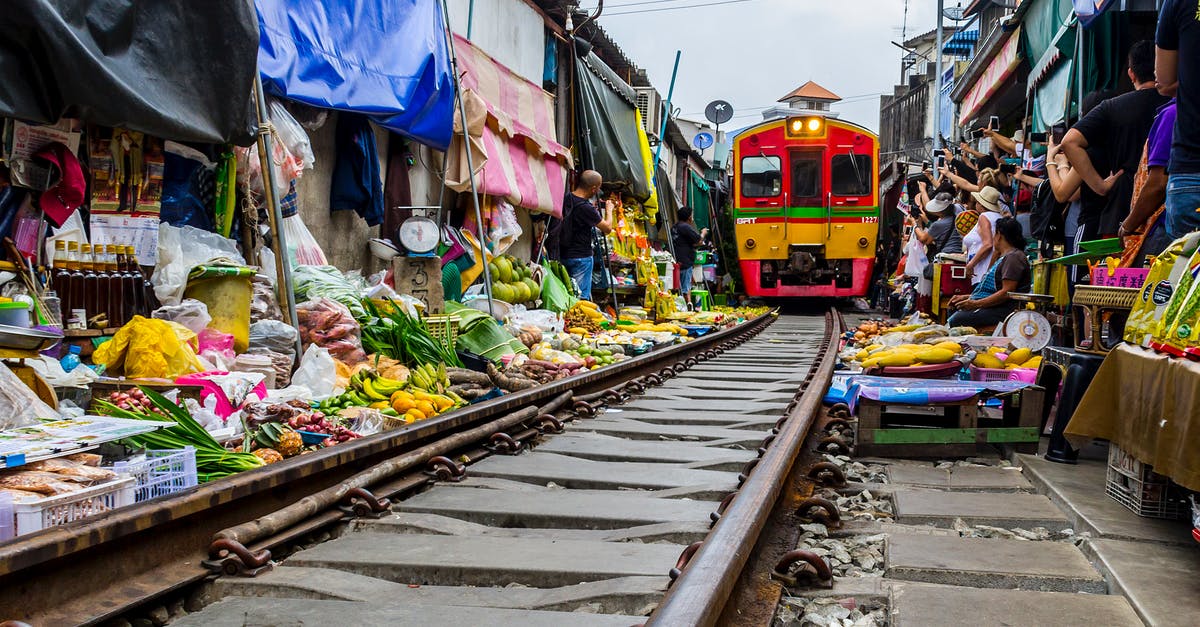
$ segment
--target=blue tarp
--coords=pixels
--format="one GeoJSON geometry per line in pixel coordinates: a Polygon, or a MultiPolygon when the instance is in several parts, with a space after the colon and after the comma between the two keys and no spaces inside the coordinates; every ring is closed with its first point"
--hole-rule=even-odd
{"type": "Polygon", "coordinates": [[[418,142],[445,151],[452,137],[455,93],[444,29],[445,25],[437,0],[307,0],[301,3],[284,0],[255,0],[260,29],[259,69],[266,92],[318,107],[367,114],[379,125],[418,142]]]}
{"type": "Polygon", "coordinates": [[[854,409],[860,396],[885,403],[916,405],[927,405],[931,403],[946,403],[966,400],[978,394],[1009,394],[1031,386],[1027,383],[1014,381],[988,381],[932,380],[862,375],[834,376],[823,400],[827,403],[844,402],[854,409]]]}

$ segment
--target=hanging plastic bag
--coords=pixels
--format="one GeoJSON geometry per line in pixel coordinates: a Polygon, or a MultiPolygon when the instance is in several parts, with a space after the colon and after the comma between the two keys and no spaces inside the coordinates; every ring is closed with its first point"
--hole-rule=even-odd
{"type": "Polygon", "coordinates": [[[157,253],[157,265],[152,276],[156,296],[161,304],[178,304],[182,298],[189,274],[193,267],[205,264],[214,260],[228,260],[235,265],[246,265],[234,242],[219,235],[189,226],[175,227],[162,222],[159,226],[159,237],[157,253]]]}
{"type": "Polygon", "coordinates": [[[288,258],[293,267],[306,265],[311,266],[328,266],[328,261],[323,250],[299,215],[283,217],[283,228],[287,242],[288,258]]]}
{"type": "Polygon", "coordinates": [[[249,334],[249,344],[251,348],[262,348],[281,353],[290,353],[294,352],[299,333],[295,328],[279,320],[263,320],[251,324],[249,334]]]}
{"type": "Polygon", "coordinates": [[[108,372],[124,375],[133,378],[170,378],[201,371],[203,367],[197,358],[196,350],[198,346],[196,334],[179,324],[162,320],[134,316],[132,320],[124,326],[109,340],[98,346],[93,355],[94,363],[105,365],[108,372]]]}
{"type": "Polygon", "coordinates": [[[506,251],[519,239],[523,232],[512,205],[502,198],[498,198],[492,214],[492,218],[488,235],[493,244],[492,249],[494,254],[500,254],[506,251]]]}
{"type": "Polygon", "coordinates": [[[209,326],[212,320],[205,303],[195,299],[187,298],[174,305],[165,305],[151,313],[151,317],[180,324],[198,335],[209,326]]]}
{"type": "Polygon", "coordinates": [[[336,365],[335,360],[329,351],[311,344],[306,350],[301,360],[301,364],[292,377],[292,388],[303,388],[311,392],[312,400],[320,400],[331,397],[340,392],[335,388],[336,378],[336,365]]]}
{"type": "Polygon", "coordinates": [[[906,247],[907,257],[904,268],[904,272],[905,276],[913,278],[920,278],[923,276],[924,268],[928,265],[928,261],[924,244],[916,237],[912,235],[906,247]]]}

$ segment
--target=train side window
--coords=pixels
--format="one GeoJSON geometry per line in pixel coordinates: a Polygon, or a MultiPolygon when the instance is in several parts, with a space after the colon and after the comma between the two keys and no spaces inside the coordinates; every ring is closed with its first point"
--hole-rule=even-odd
{"type": "Polygon", "coordinates": [[[871,194],[872,172],[872,158],[868,155],[859,155],[842,154],[831,157],[831,193],[836,196],[862,196],[871,194]]]}
{"type": "Polygon", "coordinates": [[[782,191],[782,174],[780,157],[776,156],[757,155],[744,157],[742,161],[741,178],[741,195],[748,198],[762,198],[779,196],[782,191]]]}
{"type": "Polygon", "coordinates": [[[796,152],[791,154],[791,188],[789,205],[794,206],[811,206],[815,204],[821,204],[822,171],[821,152],[796,152]]]}

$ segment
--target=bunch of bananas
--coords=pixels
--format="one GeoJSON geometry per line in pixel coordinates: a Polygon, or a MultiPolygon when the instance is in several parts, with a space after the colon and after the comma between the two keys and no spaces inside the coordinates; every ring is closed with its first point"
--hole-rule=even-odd
{"type": "Polygon", "coordinates": [[[429,364],[422,364],[415,368],[411,369],[408,384],[408,388],[419,390],[433,394],[444,394],[451,384],[444,364],[440,363],[436,366],[429,364]]]}
{"type": "Polygon", "coordinates": [[[390,400],[390,409],[410,423],[430,418],[455,408],[466,404],[466,402],[449,392],[445,395],[437,394],[430,394],[420,390],[412,391],[399,390],[393,394],[390,400]]]}
{"type": "Polygon", "coordinates": [[[354,373],[350,376],[348,386],[342,394],[322,401],[317,408],[327,413],[351,407],[369,407],[382,410],[388,408],[388,401],[395,392],[404,388],[405,382],[380,376],[375,370],[365,369],[354,373]]]}
{"type": "Polygon", "coordinates": [[[584,300],[580,300],[565,313],[565,325],[572,333],[585,332],[579,334],[592,333],[597,333],[601,331],[600,323],[605,321],[605,317],[598,309],[597,304],[584,300]]]}

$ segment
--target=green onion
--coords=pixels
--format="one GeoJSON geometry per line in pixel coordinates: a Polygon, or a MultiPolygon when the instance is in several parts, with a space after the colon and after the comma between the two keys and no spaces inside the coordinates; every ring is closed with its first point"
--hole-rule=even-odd
{"type": "Polygon", "coordinates": [[[391,311],[383,312],[369,299],[363,301],[363,306],[374,319],[362,325],[362,343],[367,352],[385,355],[398,361],[410,368],[426,363],[434,364],[443,363],[454,368],[463,366],[453,346],[441,342],[433,337],[424,321],[419,317],[410,316],[394,301],[389,300],[391,311]]]}

